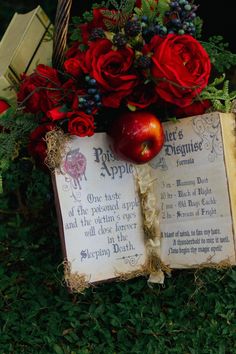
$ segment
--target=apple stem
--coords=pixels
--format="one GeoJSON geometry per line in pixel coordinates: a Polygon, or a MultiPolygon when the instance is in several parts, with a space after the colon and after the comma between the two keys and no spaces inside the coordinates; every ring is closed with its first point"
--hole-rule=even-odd
{"type": "Polygon", "coordinates": [[[142,150],[141,155],[145,154],[146,150],[148,149],[149,145],[148,143],[144,143],[143,145],[143,149],[142,150]]]}

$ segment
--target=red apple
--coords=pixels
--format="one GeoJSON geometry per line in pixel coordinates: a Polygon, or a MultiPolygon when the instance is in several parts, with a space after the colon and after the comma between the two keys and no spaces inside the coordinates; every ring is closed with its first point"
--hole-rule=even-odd
{"type": "Polygon", "coordinates": [[[162,124],[156,116],[150,112],[146,111],[139,111],[135,112],[130,112],[124,113],[116,120],[114,122],[108,134],[111,138],[113,151],[119,156],[134,163],[139,164],[147,163],[159,153],[163,146],[164,142],[164,133],[162,124]]]}

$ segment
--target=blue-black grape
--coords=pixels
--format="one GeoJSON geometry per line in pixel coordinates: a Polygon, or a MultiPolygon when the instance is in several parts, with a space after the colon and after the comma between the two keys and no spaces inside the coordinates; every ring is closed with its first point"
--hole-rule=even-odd
{"type": "Polygon", "coordinates": [[[169,10],[165,13],[166,19],[167,20],[165,24],[165,25],[167,29],[167,33],[189,34],[194,35],[195,33],[195,26],[193,22],[196,16],[196,11],[198,7],[197,6],[193,4],[193,2],[186,0],[175,0],[170,2],[169,7],[170,5],[170,10],[169,10]]]}

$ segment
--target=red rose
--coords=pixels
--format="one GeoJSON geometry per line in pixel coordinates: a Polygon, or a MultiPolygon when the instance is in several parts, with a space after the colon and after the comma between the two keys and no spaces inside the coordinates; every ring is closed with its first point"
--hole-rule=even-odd
{"type": "Polygon", "coordinates": [[[156,93],[152,84],[139,84],[133,91],[130,96],[127,97],[127,104],[134,106],[138,108],[143,109],[147,107],[156,102],[157,98],[157,97],[156,93]]]}
{"type": "Polygon", "coordinates": [[[0,100],[0,114],[4,113],[10,106],[5,100],[1,99],[0,100]]]}
{"type": "Polygon", "coordinates": [[[137,75],[132,72],[133,61],[134,59],[134,53],[130,46],[115,50],[112,49],[113,44],[108,39],[101,39],[91,43],[85,55],[85,66],[89,74],[95,79],[102,89],[103,93],[103,106],[108,107],[119,108],[122,99],[129,94],[130,94],[137,82],[137,75]]]}
{"type": "Polygon", "coordinates": [[[26,111],[33,113],[37,113],[41,111],[45,113],[49,110],[58,105],[61,99],[62,95],[61,84],[59,80],[57,70],[42,64],[37,66],[37,67],[34,73],[29,76],[24,76],[18,92],[18,102],[24,106],[26,111]]]}
{"type": "Polygon", "coordinates": [[[93,116],[85,114],[84,112],[71,112],[67,114],[68,119],[69,117],[68,128],[68,132],[72,135],[81,136],[79,137],[92,136],[94,133],[95,128],[93,116]]]}
{"type": "Polygon", "coordinates": [[[80,61],[78,59],[74,58],[68,58],[64,63],[64,67],[66,72],[76,77],[80,75],[82,71],[81,68],[80,61]]]}
{"type": "Polygon", "coordinates": [[[67,50],[65,54],[65,58],[67,58],[67,59],[75,57],[78,51],[80,51],[79,47],[80,43],[76,41],[77,42],[74,42],[72,46],[67,50]]]}
{"type": "Polygon", "coordinates": [[[44,124],[39,126],[30,134],[29,139],[29,143],[28,147],[30,155],[32,155],[34,158],[37,164],[41,166],[41,167],[45,167],[44,164],[45,159],[47,155],[46,150],[47,152],[47,146],[45,140],[45,136],[47,132],[52,130],[57,126],[53,123],[47,123],[49,124],[44,124]]]}
{"type": "Polygon", "coordinates": [[[204,100],[202,101],[196,101],[191,104],[191,105],[184,107],[178,107],[174,108],[173,113],[176,117],[181,118],[198,115],[204,114],[208,108],[209,109],[212,106],[210,101],[208,100],[204,100]]]}
{"type": "Polygon", "coordinates": [[[189,106],[192,102],[193,98],[197,96],[203,89],[207,85],[211,68],[210,60],[208,55],[203,47],[196,39],[189,35],[180,35],[170,34],[164,37],[154,36],[150,43],[145,49],[153,52],[151,73],[156,83],[156,92],[162,99],[166,101],[182,107],[189,106]]]}
{"type": "Polygon", "coordinates": [[[81,51],[79,47],[77,46],[76,46],[72,49],[74,50],[71,50],[72,48],[68,50],[67,58],[69,58],[66,60],[70,60],[72,59],[74,60],[73,64],[69,62],[70,67],[71,75],[73,70],[75,75],[79,72],[78,76],[79,74],[80,76],[81,72],[86,72],[87,70],[84,64],[85,58],[85,51],[81,51]],[[73,68],[72,69],[72,64],[75,67],[73,68]],[[76,66],[80,66],[78,67],[76,69],[76,66]],[[77,73],[76,72],[77,70],[77,73]]]}

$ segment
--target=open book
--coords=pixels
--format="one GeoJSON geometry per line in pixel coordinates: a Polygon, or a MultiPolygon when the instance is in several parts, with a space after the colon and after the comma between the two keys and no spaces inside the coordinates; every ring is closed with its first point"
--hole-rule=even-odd
{"type": "Polygon", "coordinates": [[[196,267],[224,263],[232,265],[236,262],[235,244],[236,200],[236,189],[234,185],[236,178],[235,115],[215,112],[198,116],[181,119],[176,123],[169,122],[164,123],[165,135],[165,144],[160,154],[148,164],[139,166],[119,159],[112,151],[106,133],[98,133],[88,138],[73,137],[68,144],[61,165],[61,170],[55,173],[54,184],[62,244],[66,263],[66,278],[71,288],[76,289],[97,282],[115,278],[157,272],[163,269],[196,267]],[[150,267],[150,257],[156,260],[156,271],[155,264],[150,267]]]}

